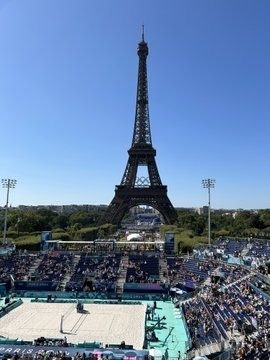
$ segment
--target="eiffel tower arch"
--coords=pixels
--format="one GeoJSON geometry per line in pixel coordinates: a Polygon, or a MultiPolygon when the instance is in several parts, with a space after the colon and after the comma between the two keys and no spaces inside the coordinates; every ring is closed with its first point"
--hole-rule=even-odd
{"type": "Polygon", "coordinates": [[[128,151],[129,158],[120,184],[115,187],[115,195],[102,219],[102,223],[108,223],[120,225],[121,221],[131,208],[136,206],[143,205],[151,206],[160,212],[166,224],[174,224],[177,220],[177,213],[167,195],[167,186],[162,183],[155,160],[156,152],[152,145],[148,101],[148,93],[147,66],[146,62],[148,54],[148,46],[144,39],[144,33],[143,31],[141,41],[138,45],[137,53],[139,58],[136,106],[135,122],[131,147],[128,151]],[[146,168],[147,172],[147,176],[138,176],[140,167],[146,168]]]}

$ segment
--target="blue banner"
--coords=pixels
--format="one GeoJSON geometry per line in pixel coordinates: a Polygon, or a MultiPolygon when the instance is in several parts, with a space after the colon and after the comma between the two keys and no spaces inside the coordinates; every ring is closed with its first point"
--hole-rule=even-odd
{"type": "MultiPolygon", "coordinates": [[[[36,354],[46,352],[46,354],[55,353],[61,352],[66,354],[66,356],[71,357],[75,356],[77,353],[89,355],[91,353],[103,355],[107,355],[109,353],[114,354],[119,354],[120,350],[117,349],[90,349],[86,347],[85,348],[73,347],[57,347],[41,346],[37,346],[13,344],[0,344],[0,354],[8,354],[15,355],[15,354],[28,356],[32,356],[36,354]]],[[[135,357],[143,359],[145,355],[147,355],[150,353],[146,350],[122,350],[121,348],[121,353],[124,355],[133,352],[135,357]]]]}

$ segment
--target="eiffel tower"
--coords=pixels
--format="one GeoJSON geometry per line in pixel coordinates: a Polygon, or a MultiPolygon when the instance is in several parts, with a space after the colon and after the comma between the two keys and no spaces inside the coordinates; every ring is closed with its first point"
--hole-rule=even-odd
{"type": "Polygon", "coordinates": [[[150,126],[148,100],[148,92],[147,69],[146,61],[148,54],[148,46],[144,39],[144,31],[142,31],[142,41],[138,44],[137,52],[139,59],[136,107],[135,123],[131,148],[128,150],[129,158],[120,184],[115,187],[115,196],[109,205],[101,223],[109,223],[119,225],[125,214],[133,207],[140,205],[146,205],[152,207],[160,212],[166,224],[174,224],[177,220],[177,214],[167,195],[167,186],[163,185],[161,180],[155,160],[156,152],[152,145],[150,126]],[[147,167],[148,172],[148,176],[144,176],[138,177],[138,167],[147,167]]]}

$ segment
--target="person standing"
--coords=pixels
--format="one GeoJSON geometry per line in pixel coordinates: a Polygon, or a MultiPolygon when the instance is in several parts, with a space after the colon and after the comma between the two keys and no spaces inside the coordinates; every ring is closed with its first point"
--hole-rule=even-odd
{"type": "Polygon", "coordinates": [[[169,358],[168,348],[166,348],[164,355],[164,359],[166,360],[170,359],[169,358]]]}

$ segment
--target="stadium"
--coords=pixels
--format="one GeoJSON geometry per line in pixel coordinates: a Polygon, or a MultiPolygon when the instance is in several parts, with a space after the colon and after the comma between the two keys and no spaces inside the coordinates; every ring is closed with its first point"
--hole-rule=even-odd
{"type": "Polygon", "coordinates": [[[269,50],[265,45],[269,40],[269,6],[267,1],[196,1],[148,2],[106,1],[2,1],[1,5],[1,60],[0,114],[2,120],[2,172],[16,176],[22,184],[16,207],[9,203],[9,192],[16,187],[17,179],[5,178],[0,181],[6,192],[6,203],[0,210],[0,225],[3,229],[3,240],[0,246],[0,360],[193,360],[270,360],[270,250],[269,171],[266,165],[269,138],[269,50]],[[109,204],[105,182],[116,177],[123,157],[117,154],[117,147],[128,140],[126,130],[130,113],[129,91],[133,89],[133,59],[129,56],[137,26],[143,22],[137,47],[138,65],[134,125],[125,168],[109,204]],[[202,179],[202,187],[208,191],[208,205],[201,208],[189,208],[202,203],[194,181],[214,171],[223,184],[220,188],[219,210],[212,212],[210,194],[216,179],[202,179]],[[182,207],[175,208],[169,198],[167,185],[162,182],[156,160],[157,150],[152,144],[151,101],[153,105],[155,136],[164,152],[161,158],[167,181],[171,183],[174,202],[182,207]],[[153,101],[148,95],[148,55],[153,76],[153,101]],[[214,215],[212,238],[210,216],[214,215]],[[148,38],[153,47],[149,52],[148,38]]]}
{"type": "Polygon", "coordinates": [[[41,250],[37,252],[22,250],[3,246],[1,250],[0,266],[1,270],[0,351],[2,358],[31,359],[161,359],[269,359],[270,330],[270,290],[269,267],[270,244],[266,241],[250,239],[221,238],[214,244],[201,246],[189,254],[175,255],[173,247],[173,236],[170,232],[164,240],[150,242],[136,241],[119,243],[112,240],[90,242],[85,246],[72,251],[59,241],[41,241],[41,250]]]}

